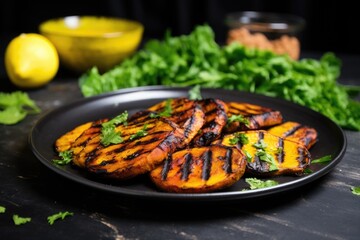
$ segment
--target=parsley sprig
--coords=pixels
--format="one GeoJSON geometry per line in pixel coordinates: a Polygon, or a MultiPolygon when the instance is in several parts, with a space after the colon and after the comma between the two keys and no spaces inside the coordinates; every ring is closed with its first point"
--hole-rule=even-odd
{"type": "Polygon", "coordinates": [[[262,180],[255,178],[246,178],[245,181],[250,185],[250,189],[252,190],[254,189],[258,189],[270,187],[275,186],[279,184],[277,181],[273,180],[262,180]]]}
{"type": "Polygon", "coordinates": [[[247,138],[246,134],[239,132],[237,132],[233,134],[234,137],[229,139],[229,143],[232,145],[237,145],[235,144],[239,143],[243,145],[247,144],[249,141],[248,136],[247,138]]]}
{"type": "Polygon", "coordinates": [[[257,150],[255,154],[255,155],[259,157],[260,160],[265,162],[269,163],[269,171],[273,171],[278,170],[274,157],[269,153],[266,151],[267,145],[263,139],[262,139],[258,142],[253,144],[253,145],[257,150]]]}
{"type": "Polygon", "coordinates": [[[193,87],[188,91],[190,101],[191,100],[202,100],[201,90],[201,86],[200,85],[196,85],[193,87]]]}
{"type": "MultiPolygon", "coordinates": [[[[50,216],[47,217],[47,220],[50,225],[53,225],[55,221],[61,219],[62,221],[65,217],[75,215],[71,212],[67,211],[63,212],[59,212],[50,216]]],[[[33,219],[30,217],[22,217],[16,214],[13,214],[12,218],[15,225],[20,225],[25,224],[31,221],[33,219]]],[[[6,209],[5,207],[0,205],[0,213],[5,213],[6,209]]]]}
{"type": "Polygon", "coordinates": [[[129,112],[125,111],[123,113],[115,117],[109,121],[104,123],[102,123],[101,134],[101,143],[103,146],[107,146],[111,144],[117,144],[123,142],[123,138],[121,137],[121,133],[116,131],[116,126],[120,124],[122,124],[127,125],[128,113],[129,112]]]}
{"type": "Polygon", "coordinates": [[[10,125],[15,124],[19,122],[25,118],[29,114],[36,114],[41,112],[40,108],[36,104],[28,95],[27,93],[19,91],[14,91],[16,92],[8,93],[0,92],[0,124],[10,125]]]}
{"type": "Polygon", "coordinates": [[[315,159],[311,161],[312,165],[314,163],[322,163],[324,164],[330,162],[332,160],[331,155],[327,155],[320,158],[316,159],[315,159]]]}
{"type": "Polygon", "coordinates": [[[354,195],[356,195],[360,196],[360,186],[353,186],[352,185],[351,190],[354,195]]]}
{"type": "Polygon", "coordinates": [[[29,217],[20,217],[19,215],[15,214],[13,216],[13,221],[15,225],[19,225],[27,223],[31,221],[31,218],[29,217]]]}
{"type": "Polygon", "coordinates": [[[172,109],[171,102],[172,104],[172,99],[167,99],[165,103],[165,105],[163,111],[158,113],[152,113],[150,114],[150,118],[166,117],[170,117],[172,113],[172,109]]]}
{"type": "Polygon", "coordinates": [[[232,123],[233,122],[240,122],[238,123],[243,124],[247,127],[249,127],[250,124],[249,119],[245,118],[243,115],[239,114],[240,115],[232,115],[228,118],[227,123],[228,124],[232,123]]]}
{"type": "Polygon", "coordinates": [[[58,165],[66,165],[70,163],[72,161],[73,157],[73,152],[71,150],[67,150],[67,151],[60,152],[59,155],[60,159],[53,159],[53,162],[58,165]]]}
{"type": "Polygon", "coordinates": [[[5,213],[6,209],[5,207],[1,206],[0,207],[0,213],[5,213]]]}
{"type": "Polygon", "coordinates": [[[55,221],[61,219],[62,221],[65,217],[69,216],[73,216],[73,213],[71,212],[65,211],[67,212],[60,212],[55,214],[48,217],[47,218],[49,224],[52,225],[53,225],[55,221]]]}
{"type": "Polygon", "coordinates": [[[246,157],[247,162],[249,162],[250,163],[253,157],[252,156],[249,152],[244,150],[244,153],[246,157]]]}
{"type": "Polygon", "coordinates": [[[132,140],[145,136],[149,133],[147,131],[148,125],[149,124],[144,124],[144,125],[141,130],[140,130],[134,134],[130,135],[129,139],[132,140]]]}

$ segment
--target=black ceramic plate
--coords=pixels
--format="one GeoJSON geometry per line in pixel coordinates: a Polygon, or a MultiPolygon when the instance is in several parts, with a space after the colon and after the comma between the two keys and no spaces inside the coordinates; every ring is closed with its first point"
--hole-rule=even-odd
{"type": "Polygon", "coordinates": [[[91,121],[106,117],[111,118],[126,110],[130,113],[144,109],[164,99],[188,96],[188,88],[176,88],[156,86],[152,87],[144,87],[120,90],[112,93],[89,98],[85,98],[54,110],[40,118],[32,130],[29,139],[32,150],[38,159],[50,169],[67,178],[94,188],[128,196],[150,199],[171,201],[169,200],[213,201],[256,198],[293,189],[312,182],[330,171],[341,161],[346,149],[346,138],[341,128],[331,120],[316,112],[304,107],[279,99],[244,92],[214,89],[201,89],[203,98],[213,97],[228,101],[238,101],[251,103],[275,109],[281,111],[286,121],[296,121],[314,127],[318,132],[319,140],[310,150],[313,159],[328,155],[332,155],[332,160],[326,164],[311,164],[312,173],[302,176],[287,176],[275,177],[280,184],[276,186],[262,189],[242,191],[249,187],[243,178],[231,187],[218,192],[199,194],[185,194],[159,192],[145,175],[128,181],[117,183],[95,179],[83,170],[70,165],[62,166],[53,165],[52,161],[57,155],[54,149],[54,142],[58,137],[77,126],[87,121],[91,121]]]}

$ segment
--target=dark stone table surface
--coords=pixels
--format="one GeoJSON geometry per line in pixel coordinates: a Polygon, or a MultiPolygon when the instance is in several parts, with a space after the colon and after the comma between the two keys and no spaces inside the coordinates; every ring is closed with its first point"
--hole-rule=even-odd
{"type": "MultiPolygon", "coordinates": [[[[32,127],[42,115],[30,115],[21,123],[11,126],[0,125],[0,206],[6,207],[6,213],[0,213],[0,239],[111,239],[115,240],[136,239],[186,239],[190,240],[211,239],[322,239],[347,240],[360,238],[360,197],[351,193],[350,186],[360,186],[360,132],[345,130],[348,143],[346,152],[341,162],[330,172],[314,182],[285,193],[246,201],[217,202],[194,204],[189,203],[145,201],[98,190],[76,183],[48,169],[33,155],[28,142],[28,137],[32,127]],[[47,216],[62,211],[71,211],[74,215],[52,225],[47,224],[47,216]],[[12,221],[12,214],[32,218],[31,222],[17,226],[12,221]]],[[[49,85],[40,89],[28,91],[30,97],[36,101],[44,113],[82,97],[77,82],[77,75],[66,72],[57,76],[49,85]]],[[[345,84],[360,85],[360,56],[354,55],[339,56],[343,59],[343,68],[340,81],[345,84]]],[[[12,87],[6,84],[7,79],[3,72],[1,78],[0,91],[11,91],[12,87]]]]}

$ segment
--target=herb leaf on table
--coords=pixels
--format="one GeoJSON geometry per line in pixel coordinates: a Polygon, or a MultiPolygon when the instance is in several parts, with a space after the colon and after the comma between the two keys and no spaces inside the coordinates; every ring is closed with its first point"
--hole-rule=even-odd
{"type": "Polygon", "coordinates": [[[26,92],[16,91],[11,93],[0,92],[0,123],[7,125],[12,125],[17,123],[24,119],[28,114],[36,114],[41,112],[40,108],[36,104],[28,95],[26,92]]]}

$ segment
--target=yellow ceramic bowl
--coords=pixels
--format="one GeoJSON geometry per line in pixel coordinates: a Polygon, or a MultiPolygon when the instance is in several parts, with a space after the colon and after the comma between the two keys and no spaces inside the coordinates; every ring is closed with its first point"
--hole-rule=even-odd
{"type": "Polygon", "coordinates": [[[39,29],[40,33],[48,38],[55,46],[58,52],[62,64],[67,67],[78,72],[83,72],[95,66],[102,72],[106,71],[118,64],[124,59],[136,51],[141,41],[144,29],[142,24],[138,22],[129,20],[109,17],[87,16],[70,16],[62,18],[56,19],[51,19],[40,24],[39,29]]]}

